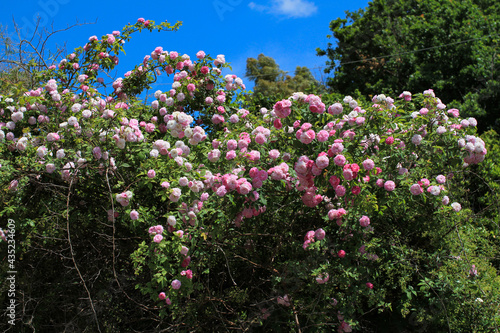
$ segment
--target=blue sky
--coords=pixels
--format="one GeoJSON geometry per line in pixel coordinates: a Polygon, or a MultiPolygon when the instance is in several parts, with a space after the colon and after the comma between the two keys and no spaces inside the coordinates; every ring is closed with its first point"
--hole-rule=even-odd
{"type": "MultiPolygon", "coordinates": [[[[134,23],[140,17],[158,22],[167,20],[172,23],[182,20],[183,24],[178,32],[152,33],[144,32],[134,38],[125,46],[126,56],[121,57],[116,76],[121,76],[139,62],[157,46],[162,46],[165,50],[188,54],[194,59],[197,51],[202,50],[214,57],[218,54],[224,54],[233,67],[233,73],[243,78],[248,87],[253,86],[244,77],[247,57],[256,57],[261,53],[274,58],[282,70],[293,72],[296,66],[305,66],[312,68],[324,66],[326,58],[316,56],[316,47],[325,48],[328,42],[329,26],[330,21],[339,17],[345,17],[345,10],[353,11],[367,6],[368,0],[353,0],[348,2],[327,0],[232,0],[152,1],[148,0],[130,1],[23,0],[23,1],[3,1],[0,5],[0,24],[13,33],[13,17],[22,30],[22,35],[26,37],[40,16],[40,27],[57,30],[66,28],[77,23],[96,23],[74,27],[67,31],[57,33],[49,39],[49,46],[66,43],[68,51],[85,44],[90,36],[95,35],[99,37],[115,30],[119,30],[128,23],[134,23]]],[[[323,69],[312,69],[313,74],[319,79],[323,69]]]]}

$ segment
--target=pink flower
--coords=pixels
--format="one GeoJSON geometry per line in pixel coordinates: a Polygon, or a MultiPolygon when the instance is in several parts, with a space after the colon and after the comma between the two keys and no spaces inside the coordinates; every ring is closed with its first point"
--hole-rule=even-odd
{"type": "Polygon", "coordinates": [[[158,297],[160,300],[164,300],[166,298],[166,294],[164,292],[160,292],[158,296],[158,297]]]}
{"type": "Polygon", "coordinates": [[[436,181],[440,184],[442,184],[446,182],[446,177],[443,175],[439,175],[436,177],[436,181]]]}
{"type": "Polygon", "coordinates": [[[339,166],[343,166],[346,162],[346,158],[342,155],[336,155],[334,159],[334,163],[339,166]]]}
{"type": "Polygon", "coordinates": [[[311,230],[307,232],[304,238],[304,241],[314,241],[315,233],[315,232],[311,230]]]}
{"type": "Polygon", "coordinates": [[[340,179],[336,176],[331,176],[329,180],[329,182],[334,189],[340,184],[340,179]]]}
{"type": "Polygon", "coordinates": [[[414,195],[419,195],[423,193],[423,191],[422,187],[418,184],[413,184],[410,188],[410,192],[414,195]]]}
{"type": "Polygon", "coordinates": [[[340,185],[335,188],[336,195],[340,197],[344,196],[346,192],[346,188],[344,186],[340,185]]]}
{"type": "Polygon", "coordinates": [[[154,178],[156,174],[155,170],[151,169],[150,169],[147,174],[148,177],[150,178],[154,178]]]}
{"type": "Polygon", "coordinates": [[[274,149],[269,152],[269,157],[272,159],[276,159],[280,156],[280,152],[278,150],[274,149]]]}
{"type": "Polygon", "coordinates": [[[137,220],[139,218],[139,214],[136,210],[132,210],[130,213],[130,216],[132,220],[137,220]]]}
{"type": "Polygon", "coordinates": [[[173,289],[177,290],[180,289],[181,285],[181,282],[179,280],[175,279],[171,284],[173,289]]]}
{"type": "Polygon", "coordinates": [[[359,186],[354,186],[351,191],[353,195],[357,195],[360,194],[361,190],[361,187],[359,186]]]}
{"type": "Polygon", "coordinates": [[[456,212],[459,212],[461,209],[461,205],[457,202],[453,202],[451,205],[452,209],[456,212]]]}
{"type": "Polygon", "coordinates": [[[196,55],[198,59],[203,59],[205,56],[206,55],[204,51],[200,50],[201,51],[198,51],[196,55]]]}
{"type": "Polygon", "coordinates": [[[341,103],[336,103],[332,105],[328,108],[328,113],[332,114],[333,115],[338,115],[343,112],[343,107],[341,103]]]}
{"type": "Polygon", "coordinates": [[[392,145],[394,142],[394,137],[390,136],[387,138],[386,137],[385,143],[389,145],[392,145]]]}
{"type": "Polygon", "coordinates": [[[370,221],[369,217],[365,216],[362,216],[359,221],[361,226],[363,227],[367,227],[370,223],[370,221]]]}
{"type": "Polygon", "coordinates": [[[426,190],[431,194],[436,196],[440,194],[441,190],[439,186],[431,186],[426,190]]]}
{"type": "Polygon", "coordinates": [[[206,192],[202,193],[202,194],[200,198],[201,201],[205,201],[208,200],[209,196],[210,195],[206,192]]]}
{"type": "Polygon", "coordinates": [[[469,276],[473,277],[478,275],[478,273],[475,265],[472,265],[470,270],[469,272],[469,276]]]}
{"type": "Polygon", "coordinates": [[[288,295],[284,295],[286,296],[278,296],[277,299],[277,303],[279,304],[287,307],[290,306],[290,300],[288,295]]]}
{"type": "Polygon", "coordinates": [[[455,108],[451,109],[446,112],[449,113],[453,115],[453,117],[457,118],[458,116],[459,118],[459,110],[455,108]]]}
{"type": "Polygon", "coordinates": [[[344,179],[348,181],[354,179],[354,172],[350,169],[345,169],[343,172],[344,179]]]}
{"type": "Polygon", "coordinates": [[[430,185],[430,181],[426,178],[422,178],[420,182],[419,181],[419,185],[427,187],[430,185]]]}
{"type": "Polygon", "coordinates": [[[314,130],[311,129],[304,132],[300,133],[301,131],[300,129],[297,133],[298,136],[300,132],[299,141],[300,141],[305,144],[310,144],[314,139],[316,135],[314,131],[314,130]]]}
{"type": "Polygon", "coordinates": [[[291,101],[286,99],[276,103],[273,108],[277,116],[281,118],[286,118],[291,112],[291,101]]]}
{"type": "Polygon", "coordinates": [[[235,158],[236,156],[236,152],[233,150],[231,150],[226,153],[226,158],[227,160],[231,160],[235,158]]]}
{"type": "Polygon", "coordinates": [[[366,286],[370,289],[374,289],[372,288],[374,287],[372,283],[368,282],[367,284],[366,282],[366,286]]]}
{"type": "Polygon", "coordinates": [[[422,140],[422,136],[418,134],[417,134],[413,135],[413,136],[411,140],[413,144],[418,145],[420,144],[422,140]]]}
{"type": "Polygon", "coordinates": [[[189,248],[185,247],[187,246],[182,246],[181,249],[180,253],[185,256],[187,256],[188,251],[189,253],[189,248]]]}
{"type": "Polygon", "coordinates": [[[181,177],[179,180],[179,185],[182,186],[186,186],[188,185],[188,181],[187,177],[181,177]]]}
{"type": "Polygon", "coordinates": [[[225,186],[223,185],[221,186],[217,189],[216,194],[221,197],[223,197],[227,192],[227,190],[225,186]]]}
{"type": "Polygon", "coordinates": [[[321,228],[320,228],[316,230],[314,234],[317,240],[322,240],[324,239],[326,235],[325,231],[321,228]]]}
{"type": "Polygon", "coordinates": [[[327,156],[325,155],[321,155],[323,156],[319,156],[316,160],[316,166],[320,169],[325,169],[329,164],[329,160],[327,156]]]}
{"type": "Polygon", "coordinates": [[[384,184],[384,189],[388,191],[393,191],[395,188],[395,183],[392,181],[386,181],[384,184]]]}
{"type": "Polygon", "coordinates": [[[210,162],[215,162],[219,160],[221,154],[220,150],[216,149],[213,150],[209,152],[207,157],[210,162]]]}
{"type": "Polygon", "coordinates": [[[191,259],[191,258],[192,257],[188,256],[182,261],[181,266],[181,267],[185,268],[189,266],[191,259]]]}
{"type": "Polygon", "coordinates": [[[369,159],[367,159],[362,162],[362,164],[363,168],[368,171],[369,170],[370,170],[374,168],[374,164],[373,160],[369,159]]]}
{"type": "Polygon", "coordinates": [[[191,279],[193,278],[193,275],[192,270],[188,269],[189,270],[185,270],[181,272],[181,276],[186,276],[186,278],[191,279]]]}
{"type": "Polygon", "coordinates": [[[328,282],[329,278],[329,274],[327,273],[321,273],[323,274],[319,274],[316,278],[316,282],[319,284],[323,284],[327,282],[328,282]]]}
{"type": "Polygon", "coordinates": [[[56,166],[52,163],[48,163],[46,166],[46,170],[48,173],[52,173],[56,170],[56,166]]]}
{"type": "Polygon", "coordinates": [[[159,234],[158,234],[154,236],[153,240],[155,243],[159,243],[163,240],[163,236],[159,234]]]}
{"type": "Polygon", "coordinates": [[[264,134],[260,133],[258,133],[255,138],[255,142],[257,142],[259,144],[263,144],[267,142],[267,140],[264,134]]]}
{"type": "Polygon", "coordinates": [[[352,332],[352,329],[349,324],[344,321],[343,320],[338,330],[338,332],[341,332],[348,333],[352,332]]]}
{"type": "Polygon", "coordinates": [[[328,140],[329,136],[329,132],[325,130],[322,130],[317,133],[317,140],[320,142],[324,142],[328,140]]]}
{"type": "Polygon", "coordinates": [[[346,254],[347,253],[343,250],[339,250],[337,254],[339,258],[344,258],[346,254]]]}

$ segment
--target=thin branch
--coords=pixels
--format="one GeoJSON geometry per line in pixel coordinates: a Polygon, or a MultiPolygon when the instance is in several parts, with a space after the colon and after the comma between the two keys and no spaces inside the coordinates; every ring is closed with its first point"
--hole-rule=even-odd
{"type": "Polygon", "coordinates": [[[72,177],[69,185],[66,206],[66,211],[67,231],[67,235],[70,248],[71,258],[81,280],[87,293],[88,297],[94,316],[97,326],[98,331],[101,332],[97,315],[94,306],[89,289],[88,289],[84,279],[79,269],[75,259],[70,235],[69,208],[71,192],[71,188],[73,184],[73,179],[72,177]]]}

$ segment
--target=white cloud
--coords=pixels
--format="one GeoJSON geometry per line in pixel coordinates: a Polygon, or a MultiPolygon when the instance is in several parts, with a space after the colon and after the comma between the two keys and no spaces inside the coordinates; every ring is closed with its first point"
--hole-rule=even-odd
{"type": "Polygon", "coordinates": [[[250,2],[248,5],[251,9],[259,11],[264,11],[269,9],[268,7],[261,5],[253,3],[255,2],[250,2]]]}
{"type": "Polygon", "coordinates": [[[292,18],[305,17],[309,17],[317,12],[317,6],[312,2],[304,0],[272,0],[271,6],[266,6],[250,2],[249,7],[254,10],[277,14],[286,16],[292,18]]]}

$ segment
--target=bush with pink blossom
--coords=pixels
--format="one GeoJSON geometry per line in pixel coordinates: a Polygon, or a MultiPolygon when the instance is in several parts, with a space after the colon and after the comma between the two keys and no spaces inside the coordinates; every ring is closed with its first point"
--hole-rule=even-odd
{"type": "MultiPolygon", "coordinates": [[[[130,274],[116,269],[116,261],[135,272],[138,289],[152,297],[147,308],[168,317],[173,328],[194,325],[198,311],[208,318],[207,305],[225,316],[224,325],[249,328],[260,320],[262,305],[269,311],[266,322],[286,322],[298,325],[314,322],[337,327],[345,332],[362,328],[363,314],[375,310],[390,317],[394,308],[405,315],[430,293],[427,286],[436,283],[444,295],[450,288],[439,283],[440,271],[449,276],[466,266],[447,259],[462,248],[459,232],[450,234],[456,222],[466,218],[469,211],[460,202],[460,174],[471,166],[483,162],[488,151],[483,140],[475,135],[474,118],[461,119],[457,109],[449,109],[430,91],[418,93],[403,92],[398,100],[375,94],[371,102],[328,95],[296,93],[275,103],[269,111],[246,101],[243,80],[234,75],[221,75],[228,66],[224,55],[211,56],[200,50],[195,59],[157,46],[133,69],[108,83],[103,80],[117,64],[124,46],[134,31],[171,29],[170,24],[141,20],[118,33],[90,39],[85,46],[37,76],[37,85],[22,94],[3,96],[0,101],[0,137],[2,197],[10,208],[1,214],[41,222],[18,230],[23,235],[55,234],[69,241],[75,226],[109,242],[103,249],[111,257],[101,263],[113,267],[113,277],[130,274]],[[170,90],[154,92],[154,101],[144,102],[139,95],[151,86],[159,75],[170,76],[174,81],[170,90]],[[415,289],[420,286],[418,302],[398,297],[415,289]],[[441,237],[447,237],[445,254],[440,255],[441,237]],[[18,207],[35,196],[33,206],[18,207]]],[[[480,272],[487,266],[483,261],[473,279],[494,274],[480,272]]],[[[467,285],[472,276],[461,280],[467,285]]]]}

